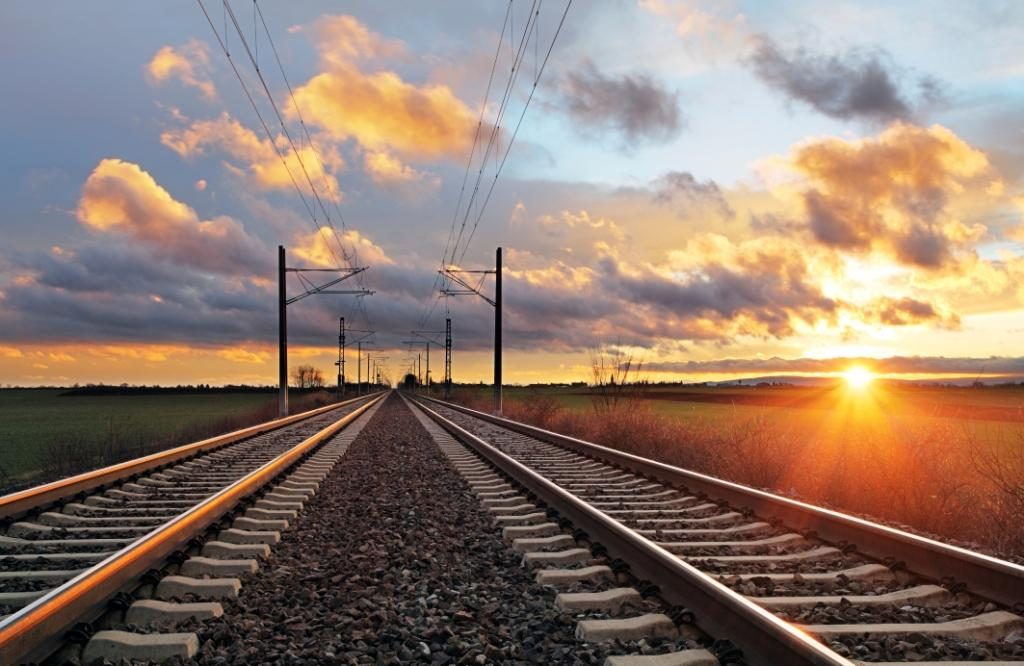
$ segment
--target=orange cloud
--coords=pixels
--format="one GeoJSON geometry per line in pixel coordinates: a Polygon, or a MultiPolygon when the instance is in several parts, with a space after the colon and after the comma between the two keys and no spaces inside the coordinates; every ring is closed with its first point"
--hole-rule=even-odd
{"type": "Polygon", "coordinates": [[[344,168],[344,162],[340,154],[332,144],[316,142],[315,146],[299,145],[297,156],[284,136],[276,137],[277,148],[267,139],[262,138],[224,112],[217,119],[196,121],[185,128],[167,130],[161,134],[161,142],[184,158],[191,158],[204,154],[209,147],[219,148],[234,159],[245,162],[255,181],[264,188],[290,190],[293,186],[292,178],[307,195],[310,190],[305,176],[307,172],[321,198],[341,201],[341,191],[334,174],[344,168]],[[283,163],[278,152],[285,157],[283,163]]]}
{"type": "Polygon", "coordinates": [[[386,152],[371,151],[364,154],[364,168],[374,182],[381,185],[398,184],[421,184],[435,190],[440,185],[440,181],[437,177],[417,170],[403,163],[392,155],[386,152]]]}
{"type": "MultiPolygon", "coordinates": [[[[334,267],[342,257],[337,244],[333,237],[334,233],[329,227],[323,227],[318,231],[298,237],[290,251],[298,257],[314,265],[324,267],[334,267]]],[[[383,249],[357,230],[351,229],[339,234],[340,241],[350,254],[354,250],[360,264],[377,266],[395,264],[394,260],[389,257],[383,249]]]]}
{"type": "Polygon", "coordinates": [[[0,346],[0,357],[8,358],[11,359],[16,358],[20,358],[24,355],[21,350],[17,348],[9,346],[0,346]]]}
{"type": "Polygon", "coordinates": [[[326,61],[334,63],[347,63],[359,60],[398,57],[406,53],[405,45],[400,40],[389,40],[374,32],[354,17],[349,15],[324,16],[314,23],[315,42],[322,58],[326,61]]]}
{"type": "Polygon", "coordinates": [[[155,254],[190,265],[221,273],[250,271],[255,259],[267,253],[262,243],[248,236],[240,223],[226,216],[203,221],[192,208],[176,200],[145,171],[135,164],[109,157],[98,164],[85,183],[77,210],[77,217],[85,226],[101,232],[124,234],[149,247],[155,254]]]}
{"type": "Polygon", "coordinates": [[[175,79],[187,86],[198,89],[204,97],[210,100],[216,99],[217,91],[209,76],[210,66],[208,47],[203,41],[192,40],[179,47],[165,46],[158,50],[146,67],[148,79],[155,84],[161,84],[169,79],[175,79]]]}
{"type": "Polygon", "coordinates": [[[798,146],[788,160],[788,166],[804,178],[806,187],[800,195],[808,228],[816,240],[825,245],[852,252],[882,251],[907,264],[936,269],[948,262],[958,250],[980,239],[987,230],[984,225],[963,223],[950,212],[948,205],[951,198],[961,195],[973,184],[981,195],[991,186],[991,167],[985,153],[972,147],[949,130],[937,125],[927,128],[897,123],[876,137],[850,141],[836,138],[816,139],[798,146]]]}
{"type": "Polygon", "coordinates": [[[252,351],[248,349],[236,348],[228,348],[217,351],[216,355],[221,358],[237,363],[260,364],[267,363],[270,359],[270,353],[266,351],[252,351]]]}
{"type": "MultiPolygon", "coordinates": [[[[389,41],[370,31],[352,16],[322,18],[316,25],[317,45],[325,70],[295,89],[295,99],[305,118],[323,128],[338,140],[353,139],[369,151],[391,150],[407,156],[420,158],[463,157],[468,149],[476,126],[475,114],[445,85],[416,86],[405,81],[393,71],[363,72],[357,61],[400,54],[404,47],[398,42],[389,41]]],[[[295,117],[296,109],[289,106],[289,113],[295,117]]]]}

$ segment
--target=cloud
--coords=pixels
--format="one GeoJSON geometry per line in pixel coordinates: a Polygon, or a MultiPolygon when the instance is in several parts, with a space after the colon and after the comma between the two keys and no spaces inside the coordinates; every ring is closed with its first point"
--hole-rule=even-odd
{"type": "Polygon", "coordinates": [[[434,191],[441,186],[441,182],[439,177],[415,169],[401,162],[398,158],[384,151],[369,151],[364,154],[364,169],[374,182],[380,185],[396,185],[417,186],[434,191]]]}
{"type": "Polygon", "coordinates": [[[733,56],[745,47],[750,37],[746,17],[741,13],[734,10],[731,2],[702,3],[697,0],[639,0],[639,6],[650,13],[675,21],[675,33],[683,39],[691,54],[710,61],[716,61],[723,57],[733,56]]]}
{"type": "Polygon", "coordinates": [[[254,351],[242,348],[231,347],[214,352],[217,356],[235,363],[258,364],[262,364],[266,363],[270,360],[271,356],[267,351],[258,350],[254,351]]]}
{"type": "Polygon", "coordinates": [[[248,235],[241,224],[229,217],[223,216],[210,220],[201,220],[192,208],[176,200],[145,171],[135,164],[114,158],[102,159],[85,182],[76,215],[81,223],[99,232],[126,236],[144,245],[155,255],[211,272],[223,274],[246,273],[264,264],[270,252],[263,243],[248,235]]]}
{"type": "Polygon", "coordinates": [[[835,138],[815,139],[797,146],[788,160],[788,167],[804,178],[805,187],[800,196],[807,226],[814,239],[823,245],[851,252],[883,251],[904,264],[932,269],[948,264],[955,252],[978,240],[987,230],[982,224],[965,224],[950,212],[948,201],[992,172],[987,156],[938,124],[928,128],[898,123],[872,138],[849,140],[835,138]]]}
{"type": "Polygon", "coordinates": [[[903,326],[927,323],[933,323],[943,328],[956,329],[960,324],[960,318],[955,314],[942,311],[934,304],[910,297],[896,298],[880,297],[859,311],[864,320],[877,322],[889,326],[903,326]]]}
{"type": "Polygon", "coordinates": [[[314,40],[321,56],[325,61],[335,64],[347,64],[352,62],[400,57],[406,54],[405,45],[399,40],[388,39],[372,31],[355,17],[348,15],[322,16],[313,25],[314,40]]]}
{"type": "Polygon", "coordinates": [[[604,289],[645,310],[648,317],[661,318],[679,323],[677,337],[691,339],[726,340],[738,335],[781,337],[792,335],[799,324],[813,325],[822,320],[833,320],[841,303],[825,295],[812,274],[807,258],[791,245],[777,239],[763,238],[734,243],[719,234],[704,234],[692,240],[684,249],[670,252],[668,266],[660,270],[650,266],[629,268],[609,254],[602,263],[604,289]]]}
{"type": "Polygon", "coordinates": [[[256,183],[265,189],[278,190],[291,190],[295,183],[308,195],[310,191],[306,174],[322,198],[339,201],[343,196],[334,174],[344,169],[344,161],[337,148],[329,142],[314,140],[314,147],[300,142],[297,155],[283,135],[276,137],[276,146],[224,112],[217,119],[193,121],[188,127],[165,130],[161,135],[161,142],[184,158],[193,158],[203,155],[210,147],[216,147],[233,159],[243,162],[256,183]]]}
{"type": "Polygon", "coordinates": [[[767,36],[761,35],[748,61],[754,72],[765,84],[781,92],[789,99],[805,103],[823,114],[840,120],[861,119],[883,123],[898,120],[910,120],[915,114],[914,105],[934,103],[942,99],[942,84],[932,77],[921,77],[918,81],[918,99],[914,99],[901,88],[900,77],[895,71],[887,53],[881,50],[851,50],[842,54],[824,55],[812,53],[802,47],[786,52],[767,36]]]}
{"type": "Polygon", "coordinates": [[[1024,374],[1024,357],[975,357],[893,356],[886,358],[856,357],[812,358],[727,358],[704,361],[668,362],[654,362],[644,364],[644,369],[651,372],[664,372],[690,374],[830,373],[840,372],[853,365],[865,366],[878,373],[889,374],[923,374],[980,376],[1024,374]]]}
{"type": "Polygon", "coordinates": [[[181,46],[175,47],[168,45],[160,48],[147,65],[147,76],[153,84],[158,85],[170,79],[176,79],[185,85],[199,90],[206,99],[214,101],[217,97],[217,91],[209,75],[210,69],[209,49],[205,42],[193,39],[181,46]]]}
{"type": "Polygon", "coordinates": [[[687,213],[707,207],[717,210],[723,217],[731,218],[735,216],[735,212],[727,202],[720,188],[713,180],[699,181],[690,172],[680,171],[669,171],[658,178],[651,184],[654,191],[654,200],[660,203],[674,205],[682,212],[687,213]]]}
{"type": "Polygon", "coordinates": [[[628,74],[617,77],[608,76],[599,71],[592,62],[587,61],[578,69],[567,74],[562,83],[561,89],[566,109],[576,126],[593,131],[610,131],[619,133],[626,144],[670,139],[678,134],[684,125],[684,121],[677,94],[666,89],[648,75],[628,74]]]}
{"type": "Polygon", "coordinates": [[[323,226],[320,230],[299,236],[290,250],[294,255],[312,264],[322,267],[336,267],[342,256],[338,243],[340,242],[347,252],[354,254],[361,266],[379,266],[395,263],[382,248],[357,230],[352,229],[342,232],[335,238],[335,231],[323,226]]]}
{"type": "Polygon", "coordinates": [[[206,190],[208,184],[205,179],[198,179],[194,185],[196,190],[201,192],[206,190]]]}
{"type": "MultiPolygon", "coordinates": [[[[323,70],[295,89],[295,100],[307,123],[316,124],[337,140],[354,139],[366,150],[395,152],[411,158],[430,159],[445,157],[462,158],[468,150],[476,127],[476,118],[469,108],[444,84],[413,85],[393,71],[383,70],[367,73],[360,68],[366,61],[401,54],[404,47],[398,42],[386,40],[351,16],[319,18],[314,27],[323,70]]],[[[289,105],[288,113],[295,118],[297,109],[289,105]]]]}

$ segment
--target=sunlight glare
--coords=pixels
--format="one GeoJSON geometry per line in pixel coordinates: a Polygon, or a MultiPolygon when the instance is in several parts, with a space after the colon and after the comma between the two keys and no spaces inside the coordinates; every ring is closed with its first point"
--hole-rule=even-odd
{"type": "Polygon", "coordinates": [[[843,376],[849,387],[855,389],[862,389],[868,386],[875,377],[875,374],[870,370],[862,366],[854,366],[844,371],[843,376]]]}

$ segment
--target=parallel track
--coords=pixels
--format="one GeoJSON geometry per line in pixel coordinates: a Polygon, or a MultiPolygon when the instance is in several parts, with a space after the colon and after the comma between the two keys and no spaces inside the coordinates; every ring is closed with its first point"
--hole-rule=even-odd
{"type": "Polygon", "coordinates": [[[748,664],[852,664],[857,657],[869,658],[881,641],[899,643],[905,661],[923,662],[934,639],[979,645],[969,659],[991,658],[993,643],[1024,636],[1024,567],[874,523],[440,401],[420,397],[416,403],[443,428],[553,510],[587,532],[614,556],[627,562],[636,576],[655,582],[663,598],[692,610],[698,625],[714,637],[728,639],[741,648],[748,664]],[[799,622],[798,618],[814,616],[816,623],[799,622]]]}
{"type": "MultiPolygon", "coordinates": [[[[190,543],[199,546],[205,530],[237,512],[245,502],[380,400],[382,395],[362,397],[263,424],[5,496],[0,498],[0,516],[5,519],[4,535],[0,537],[0,612],[0,664],[42,659],[59,647],[69,629],[97,618],[107,610],[110,600],[139,586],[143,578],[160,579],[158,570],[169,557],[183,559],[190,543]]],[[[275,501],[248,510],[237,526],[280,517],[275,501]]]]}

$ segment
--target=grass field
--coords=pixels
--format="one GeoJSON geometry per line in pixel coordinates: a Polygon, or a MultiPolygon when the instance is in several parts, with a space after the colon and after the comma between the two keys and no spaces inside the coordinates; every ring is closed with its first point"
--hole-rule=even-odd
{"type": "Polygon", "coordinates": [[[187,431],[250,413],[277,400],[273,395],[255,393],[140,395],[60,396],[61,390],[35,389],[0,390],[0,465],[15,480],[32,476],[45,464],[46,449],[59,440],[94,442],[120,438],[134,441],[163,440],[169,432],[187,431]]]}
{"type": "MultiPolygon", "coordinates": [[[[707,387],[641,387],[637,389],[595,391],[583,388],[507,388],[505,416],[662,461],[835,508],[899,524],[948,539],[978,542],[1001,554],[1024,558],[1024,443],[1024,389],[1017,387],[947,388],[916,386],[876,381],[860,389],[843,383],[825,386],[707,387]]],[[[488,389],[462,388],[455,399],[477,409],[491,410],[488,389]]]]}
{"type": "MultiPolygon", "coordinates": [[[[643,387],[634,395],[654,414],[672,419],[716,423],[757,422],[785,428],[806,437],[838,435],[851,428],[880,430],[941,425],[966,429],[981,436],[994,435],[1006,430],[1016,430],[1024,421],[1024,387],[942,387],[879,383],[868,390],[853,393],[842,383],[832,386],[708,387],[643,387]]],[[[529,400],[541,396],[555,400],[562,407],[574,410],[593,411],[599,395],[593,389],[572,387],[507,387],[504,395],[513,400],[529,400]]],[[[482,395],[489,396],[489,389],[484,389],[482,395]]]]}

